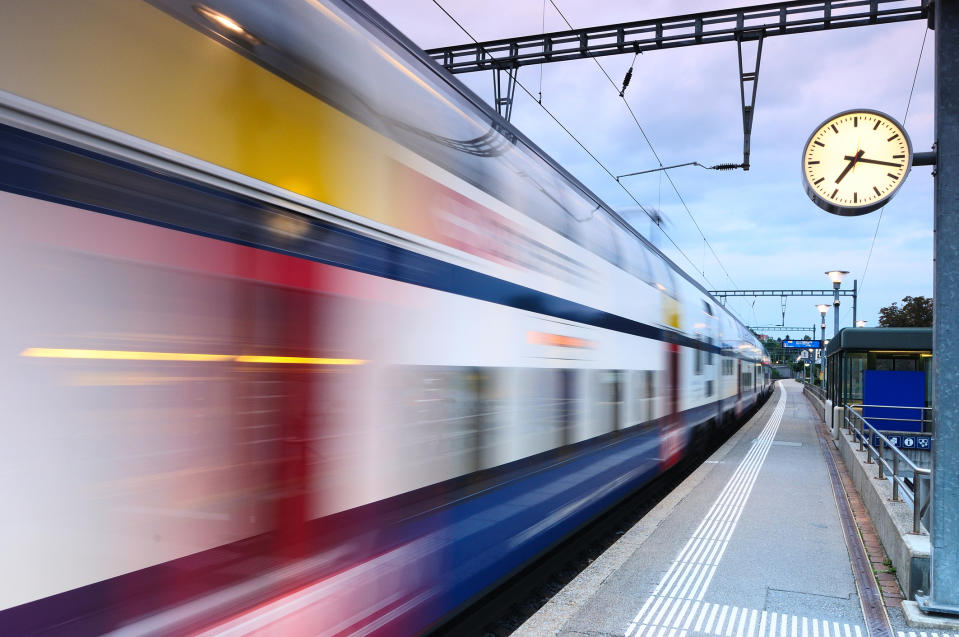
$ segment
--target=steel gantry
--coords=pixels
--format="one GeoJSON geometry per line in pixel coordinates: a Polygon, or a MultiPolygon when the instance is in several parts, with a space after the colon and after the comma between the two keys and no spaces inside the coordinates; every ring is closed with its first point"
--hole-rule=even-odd
{"type": "Polygon", "coordinates": [[[772,331],[783,332],[789,333],[790,332],[810,332],[815,335],[816,328],[815,324],[811,327],[785,326],[748,326],[749,329],[757,333],[772,331]]]}
{"type": "Polygon", "coordinates": [[[852,296],[852,326],[856,326],[857,314],[857,302],[858,288],[857,281],[853,280],[853,288],[844,290],[837,288],[825,290],[819,289],[775,289],[753,290],[713,290],[708,292],[725,305],[727,297],[779,297],[784,298],[794,296],[817,297],[832,297],[837,311],[835,318],[835,331],[838,331],[838,296],[852,296]]]}
{"type": "Polygon", "coordinates": [[[889,23],[928,18],[925,0],[793,0],[760,5],[531,35],[436,48],[426,51],[430,56],[452,73],[494,71],[494,103],[499,114],[509,120],[518,69],[523,66],[689,46],[733,41],[737,42],[743,130],[743,170],[749,170],[750,142],[763,41],[765,37],[889,23]],[[756,42],[755,49],[742,45],[756,42]]]}

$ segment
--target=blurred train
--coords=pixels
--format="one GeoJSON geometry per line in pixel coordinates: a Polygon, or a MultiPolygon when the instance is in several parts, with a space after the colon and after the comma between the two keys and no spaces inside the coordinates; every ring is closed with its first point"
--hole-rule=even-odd
{"type": "Polygon", "coordinates": [[[0,634],[414,634],[434,628],[689,453],[699,442],[757,405],[771,389],[768,358],[747,329],[593,194],[358,0],[154,0],[35,0],[4,4],[0,32],[0,393],[2,405],[0,634]]]}

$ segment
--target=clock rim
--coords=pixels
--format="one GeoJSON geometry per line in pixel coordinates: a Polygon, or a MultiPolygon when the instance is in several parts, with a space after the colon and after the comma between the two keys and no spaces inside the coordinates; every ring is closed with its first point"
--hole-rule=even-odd
{"type": "Polygon", "coordinates": [[[898,120],[884,112],[875,109],[865,108],[854,108],[835,113],[827,118],[814,128],[803,147],[800,164],[800,168],[805,192],[812,202],[829,213],[841,216],[860,216],[876,210],[887,204],[902,186],[912,168],[913,154],[911,140],[905,128],[898,120]],[[897,185],[888,193],[882,196],[874,202],[858,206],[834,203],[819,195],[811,185],[806,175],[805,166],[805,159],[806,155],[815,135],[829,123],[838,118],[853,113],[865,113],[874,115],[884,118],[895,126],[903,137],[907,148],[907,163],[902,177],[897,185]]]}

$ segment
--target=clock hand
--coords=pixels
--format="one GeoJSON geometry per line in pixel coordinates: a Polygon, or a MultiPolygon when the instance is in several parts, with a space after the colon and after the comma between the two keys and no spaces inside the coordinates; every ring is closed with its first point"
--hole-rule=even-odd
{"type": "Polygon", "coordinates": [[[859,150],[855,156],[849,156],[845,157],[849,160],[849,163],[846,167],[840,174],[834,182],[838,185],[841,181],[861,158],[864,153],[864,150],[859,150]]]}
{"type": "MultiPolygon", "coordinates": [[[[877,160],[868,159],[860,157],[857,161],[864,163],[868,163],[896,167],[902,167],[902,164],[896,163],[877,160]]],[[[848,160],[852,160],[855,158],[852,156],[845,156],[844,159],[848,160]]]]}

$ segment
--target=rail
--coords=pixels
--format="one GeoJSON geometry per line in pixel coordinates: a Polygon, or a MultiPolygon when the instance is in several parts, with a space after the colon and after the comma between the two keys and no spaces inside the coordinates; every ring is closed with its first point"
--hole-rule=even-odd
{"type": "MultiPolygon", "coordinates": [[[[892,501],[901,502],[900,493],[904,492],[911,501],[913,510],[913,533],[920,534],[922,513],[928,509],[932,497],[931,488],[922,489],[923,481],[931,475],[930,469],[920,468],[886,437],[886,432],[881,432],[868,422],[856,409],[862,410],[863,405],[845,405],[843,421],[848,432],[857,438],[859,445],[859,450],[867,453],[866,464],[872,464],[874,456],[878,467],[878,479],[891,480],[893,491],[892,501]],[[912,470],[913,476],[911,483],[899,471],[903,463],[912,470]],[[892,450],[891,464],[886,458],[885,448],[892,450]],[[874,437],[878,440],[878,448],[872,445],[874,437]],[[891,471],[891,476],[886,475],[891,471]]],[[[869,407],[891,407],[883,406],[865,405],[869,407]]],[[[915,406],[909,409],[920,409],[915,406]]]]}

